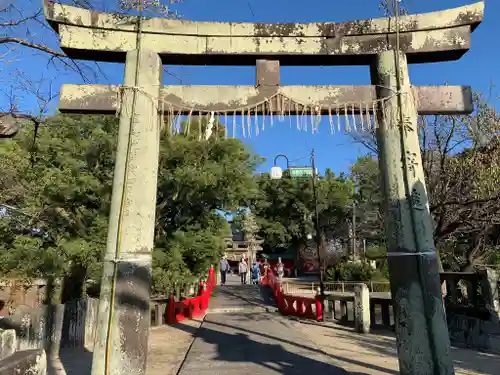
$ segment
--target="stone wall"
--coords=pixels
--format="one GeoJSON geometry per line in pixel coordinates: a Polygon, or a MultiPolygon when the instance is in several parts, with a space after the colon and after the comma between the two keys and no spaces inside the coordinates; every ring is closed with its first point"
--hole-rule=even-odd
{"type": "MultiPolygon", "coordinates": [[[[441,273],[442,282],[446,285],[446,291],[443,297],[450,339],[454,345],[500,352],[500,337],[498,277],[497,273],[490,269],[468,273],[450,272],[441,273]]],[[[394,313],[390,296],[383,296],[383,293],[374,293],[370,296],[367,288],[362,288],[363,284],[357,286],[355,294],[343,293],[329,293],[325,302],[325,318],[330,318],[349,325],[353,320],[358,331],[366,333],[371,327],[380,326],[378,316],[382,317],[382,327],[392,327],[392,318],[394,313]],[[349,310],[350,304],[354,304],[354,308],[349,310]],[[337,310],[337,303],[341,307],[337,310]]]]}
{"type": "Polygon", "coordinates": [[[17,312],[11,316],[0,319],[0,329],[15,329],[17,336],[17,350],[23,350],[40,348],[45,350],[48,356],[57,356],[61,348],[72,348],[81,347],[91,350],[95,333],[95,324],[97,320],[98,300],[89,298],[84,298],[63,304],[47,305],[37,308],[17,312]]]}
{"type": "Polygon", "coordinates": [[[446,286],[446,293],[444,297],[444,301],[449,332],[451,341],[457,345],[479,349],[496,350],[500,349],[492,346],[491,335],[500,332],[498,308],[497,278],[494,271],[489,269],[484,271],[466,273],[450,272],[441,273],[441,280],[446,286]]]}
{"type": "Polygon", "coordinates": [[[494,329],[493,323],[489,320],[489,316],[485,312],[472,308],[472,309],[457,311],[457,310],[446,309],[447,316],[448,330],[452,343],[471,348],[482,349],[488,350],[492,349],[490,341],[490,336],[494,329]]]}
{"type": "Polygon", "coordinates": [[[14,329],[0,330],[0,374],[5,375],[47,375],[47,363],[45,351],[41,349],[18,350],[18,344],[16,332],[14,329]]]}
{"type": "Polygon", "coordinates": [[[17,342],[16,331],[12,329],[5,330],[0,330],[0,361],[10,356],[16,352],[18,347],[17,342]]]}
{"type": "Polygon", "coordinates": [[[0,281],[0,316],[6,316],[19,309],[33,308],[40,307],[44,302],[46,290],[46,281],[41,279],[33,280],[28,283],[22,280],[10,279],[5,279],[0,281]]]}
{"type": "Polygon", "coordinates": [[[47,375],[47,357],[57,357],[62,348],[85,348],[92,351],[97,319],[98,307],[98,300],[89,298],[84,298],[63,304],[43,306],[35,308],[19,310],[11,316],[0,318],[0,375],[47,375]]]}

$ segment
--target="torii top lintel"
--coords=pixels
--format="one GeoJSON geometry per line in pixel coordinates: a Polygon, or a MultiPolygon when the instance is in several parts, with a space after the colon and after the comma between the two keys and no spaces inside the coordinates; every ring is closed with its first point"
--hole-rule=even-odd
{"type": "MultiPolygon", "coordinates": [[[[365,65],[370,63],[372,55],[396,47],[396,34],[395,18],[383,18],[343,22],[293,23],[282,24],[182,21],[157,18],[144,19],[140,22],[138,17],[92,11],[81,8],[44,1],[45,17],[60,36],[61,47],[68,56],[78,59],[105,61],[124,62],[126,52],[136,49],[138,40],[137,32],[140,24],[142,46],[160,54],[164,63],[190,65],[255,65],[256,59],[279,59],[281,65],[365,65]]],[[[457,60],[470,48],[470,33],[481,23],[484,13],[484,1],[469,5],[437,12],[403,16],[399,17],[399,29],[400,47],[407,55],[409,63],[457,60]]]]}

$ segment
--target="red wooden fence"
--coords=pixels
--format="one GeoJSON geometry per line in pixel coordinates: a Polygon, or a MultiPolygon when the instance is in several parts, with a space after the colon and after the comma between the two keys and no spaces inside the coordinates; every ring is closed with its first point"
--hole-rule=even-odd
{"type": "Polygon", "coordinates": [[[271,269],[267,269],[267,274],[263,276],[261,283],[270,287],[273,291],[274,297],[280,311],[282,314],[320,321],[323,321],[321,300],[318,298],[308,298],[285,294],[281,285],[271,269]]]}
{"type": "Polygon", "coordinates": [[[211,294],[214,287],[216,284],[215,271],[212,267],[209,271],[207,281],[206,283],[200,282],[200,292],[198,296],[180,301],[175,301],[174,296],[170,296],[168,304],[166,318],[167,324],[173,324],[184,320],[185,319],[191,319],[203,316],[209,305],[211,294]]]}

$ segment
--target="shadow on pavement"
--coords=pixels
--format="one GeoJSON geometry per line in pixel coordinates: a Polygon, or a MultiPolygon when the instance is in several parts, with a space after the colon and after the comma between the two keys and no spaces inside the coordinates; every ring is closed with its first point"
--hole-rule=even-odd
{"type": "Polygon", "coordinates": [[[318,348],[282,318],[270,318],[270,314],[233,314],[229,315],[209,314],[196,334],[196,339],[179,373],[181,375],[189,375],[211,369],[212,373],[223,373],[243,375],[247,373],[294,375],[318,371],[325,373],[340,375],[367,375],[370,373],[358,372],[348,372],[341,368],[330,363],[330,359],[340,360],[392,375],[398,375],[400,372],[389,370],[375,365],[365,364],[362,360],[356,360],[354,355],[350,358],[339,357],[327,354],[318,348]],[[264,332],[257,322],[267,322],[267,327],[273,326],[268,332],[264,332]],[[212,368],[219,366],[216,362],[233,364],[234,368],[212,368]],[[247,370],[241,372],[242,365],[247,370]],[[293,330],[295,334],[290,337],[293,330]],[[262,372],[262,368],[268,369],[262,372]],[[283,331],[283,335],[278,334],[283,331]]]}
{"type": "Polygon", "coordinates": [[[245,333],[232,326],[228,329],[219,325],[208,317],[197,333],[195,341],[180,371],[179,375],[189,375],[197,373],[219,373],[243,375],[256,373],[264,375],[271,374],[293,375],[308,372],[326,373],[334,375],[347,375],[348,373],[342,369],[328,363],[328,358],[321,353],[290,345],[284,346],[279,339],[259,338],[257,332],[245,333]]]}
{"type": "Polygon", "coordinates": [[[328,364],[284,349],[282,345],[278,344],[264,343],[254,341],[246,334],[242,333],[228,334],[213,330],[202,328],[198,337],[208,343],[216,344],[218,353],[214,360],[230,362],[253,363],[285,375],[302,374],[307,370],[313,372],[335,374],[348,374],[342,369],[328,364]]]}
{"type": "Polygon", "coordinates": [[[54,359],[48,359],[48,368],[47,375],[90,375],[92,366],[92,353],[86,349],[80,348],[71,349],[69,348],[65,348],[60,351],[58,360],[54,359]]]}

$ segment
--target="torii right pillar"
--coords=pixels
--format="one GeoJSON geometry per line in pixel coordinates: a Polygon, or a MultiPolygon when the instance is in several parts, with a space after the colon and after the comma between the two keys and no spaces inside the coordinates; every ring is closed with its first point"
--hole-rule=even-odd
{"type": "Polygon", "coordinates": [[[392,296],[394,307],[400,375],[454,375],[449,336],[441,292],[437,254],[433,238],[433,222],[430,212],[419,143],[417,124],[418,115],[410,84],[406,54],[390,50],[376,55],[371,65],[372,83],[377,85],[377,94],[380,99],[385,98],[378,114],[379,127],[377,137],[382,188],[385,196],[385,228],[388,245],[388,259],[392,296]]]}

